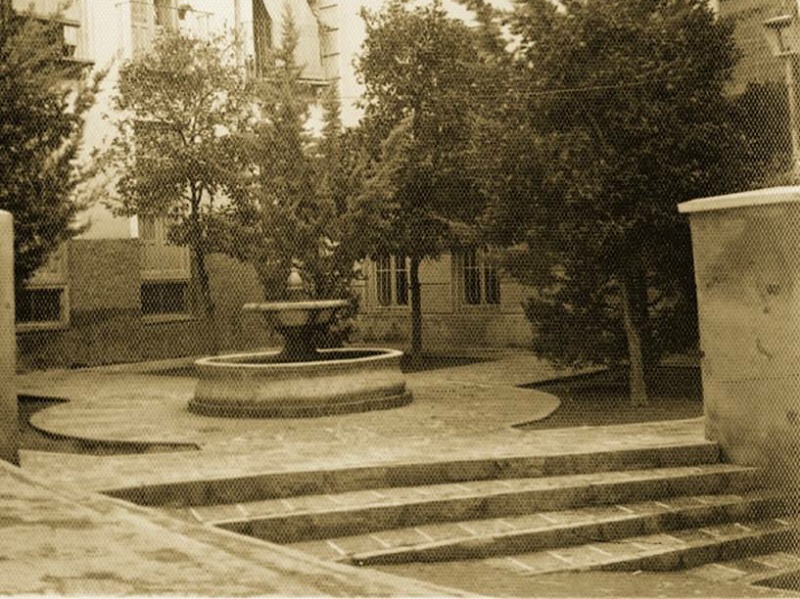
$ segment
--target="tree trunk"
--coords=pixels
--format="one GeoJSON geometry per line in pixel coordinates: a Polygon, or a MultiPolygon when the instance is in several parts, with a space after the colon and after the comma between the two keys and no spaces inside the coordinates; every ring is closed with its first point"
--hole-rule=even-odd
{"type": "Polygon", "coordinates": [[[421,289],[419,277],[419,269],[421,261],[419,257],[411,257],[410,262],[410,284],[411,306],[411,356],[414,361],[421,359],[423,342],[422,337],[421,289]]]}
{"type": "Polygon", "coordinates": [[[655,368],[659,363],[661,356],[653,342],[652,332],[649,312],[650,310],[648,292],[648,284],[644,268],[638,259],[633,266],[634,270],[630,274],[627,281],[627,288],[632,318],[638,332],[642,351],[645,382],[649,385],[655,368]]]}
{"type": "Polygon", "coordinates": [[[635,317],[636,312],[633,305],[628,282],[620,279],[621,302],[623,321],[627,342],[630,367],[629,379],[631,400],[634,406],[644,406],[649,404],[645,377],[645,364],[640,324],[635,317]]]}
{"type": "Polygon", "coordinates": [[[203,251],[196,247],[192,248],[194,256],[195,274],[200,294],[202,312],[205,319],[213,321],[215,314],[215,307],[211,293],[209,276],[205,264],[205,256],[203,251]]]}
{"type": "Polygon", "coordinates": [[[205,265],[205,249],[199,214],[199,205],[200,193],[196,192],[193,185],[193,198],[191,203],[190,222],[190,250],[192,254],[192,262],[193,278],[199,293],[200,305],[204,322],[203,329],[203,346],[212,353],[216,353],[219,349],[219,342],[215,316],[215,307],[211,293],[209,276],[205,265]]]}

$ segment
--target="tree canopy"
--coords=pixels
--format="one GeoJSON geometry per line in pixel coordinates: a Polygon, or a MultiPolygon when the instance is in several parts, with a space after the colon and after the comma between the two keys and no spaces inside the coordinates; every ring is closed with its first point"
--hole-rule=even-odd
{"type": "Polygon", "coordinates": [[[422,6],[405,0],[389,0],[379,12],[363,11],[367,34],[357,65],[358,72],[365,86],[363,132],[375,166],[355,211],[366,224],[361,229],[369,233],[368,247],[371,254],[395,254],[402,259],[409,258],[410,291],[412,312],[412,355],[418,355],[422,349],[422,326],[419,266],[423,258],[434,258],[457,243],[453,224],[468,221],[480,211],[480,193],[468,176],[471,133],[482,71],[475,33],[462,22],[449,17],[439,0],[422,6]]]}
{"type": "Polygon", "coordinates": [[[349,292],[356,254],[347,240],[343,218],[348,209],[349,188],[360,183],[347,165],[348,147],[355,147],[341,131],[336,97],[302,78],[302,66],[295,63],[294,54],[298,38],[290,12],[285,13],[282,39],[263,60],[258,75],[248,74],[237,64],[235,47],[224,38],[201,40],[173,31],[165,31],[156,39],[152,50],[126,63],[121,69],[116,105],[122,116],[118,122],[119,136],[105,158],[118,174],[116,212],[165,218],[170,223],[169,240],[191,248],[193,277],[198,286],[206,318],[213,322],[214,311],[205,264],[206,254],[217,251],[253,265],[267,300],[285,299],[288,272],[294,264],[301,266],[310,296],[341,297],[349,292]],[[309,109],[322,92],[327,120],[322,139],[309,132],[309,109]]]}
{"type": "Polygon", "coordinates": [[[252,118],[251,97],[244,73],[234,61],[234,46],[223,38],[201,39],[184,35],[177,31],[165,30],[155,40],[152,50],[135,57],[119,69],[119,92],[115,100],[119,116],[117,123],[119,134],[104,159],[118,178],[117,187],[118,197],[113,200],[112,208],[121,214],[161,217],[171,223],[169,235],[173,242],[190,247],[194,278],[197,284],[205,317],[213,321],[214,308],[205,263],[206,254],[215,249],[214,216],[219,209],[221,196],[235,193],[241,183],[242,166],[234,139],[239,131],[249,126],[252,118]]]}
{"type": "MultiPolygon", "coordinates": [[[[252,127],[238,136],[242,158],[251,175],[241,193],[235,195],[220,224],[228,229],[224,251],[254,265],[267,299],[285,299],[287,274],[294,263],[301,264],[306,272],[314,272],[324,240],[331,238],[334,214],[331,204],[317,193],[317,172],[314,153],[315,141],[307,128],[310,105],[315,101],[316,91],[312,84],[302,79],[302,66],[295,63],[294,54],[298,39],[291,15],[287,14],[284,20],[281,43],[264,62],[264,69],[260,77],[252,82],[257,118],[252,127]]],[[[317,294],[313,281],[309,281],[311,294],[317,294]]]]}
{"type": "Polygon", "coordinates": [[[72,194],[83,175],[76,163],[83,132],[83,115],[92,102],[97,82],[85,80],[80,67],[65,61],[58,23],[38,21],[28,14],[15,14],[4,1],[0,6],[0,178],[0,209],[11,212],[14,218],[15,285],[20,288],[61,244],[75,233],[74,219],[83,206],[72,194]]]}
{"type": "Polygon", "coordinates": [[[688,225],[676,211],[678,202],[743,188],[752,175],[747,161],[749,142],[737,125],[734,103],[723,92],[737,57],[729,24],[718,20],[703,0],[534,0],[524,0],[503,16],[513,43],[505,45],[505,84],[495,99],[504,120],[488,124],[484,134],[496,139],[485,155],[484,184],[491,198],[483,219],[490,240],[512,248],[507,265],[518,277],[538,290],[527,305],[527,314],[535,326],[534,350],[562,364],[607,363],[626,359],[630,365],[633,402],[646,403],[645,370],[666,351],[685,349],[697,341],[691,249],[688,225]]]}
{"type": "Polygon", "coordinates": [[[333,88],[323,88],[302,78],[302,66],[295,63],[294,52],[298,40],[291,14],[286,13],[281,42],[264,62],[265,66],[261,78],[252,82],[257,118],[252,127],[236,136],[240,154],[249,174],[218,220],[220,231],[224,231],[221,250],[255,266],[267,300],[285,299],[287,278],[293,264],[300,267],[309,295],[316,298],[346,297],[350,294],[355,254],[344,223],[351,186],[356,185],[348,161],[350,143],[342,130],[339,114],[338,98],[333,88]],[[321,137],[310,130],[310,107],[321,100],[324,122],[321,137]]]}

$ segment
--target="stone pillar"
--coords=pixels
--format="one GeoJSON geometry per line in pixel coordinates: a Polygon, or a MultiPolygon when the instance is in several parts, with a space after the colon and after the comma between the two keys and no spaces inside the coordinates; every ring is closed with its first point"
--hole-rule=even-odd
{"type": "Polygon", "coordinates": [[[706,437],[719,443],[727,459],[735,463],[761,466],[793,485],[800,480],[800,187],[780,187],[692,201],[680,205],[679,210],[690,217],[697,288],[706,437]]]}
{"type": "Polygon", "coordinates": [[[16,356],[15,314],[14,303],[13,246],[13,220],[10,213],[0,210],[0,458],[18,465],[19,430],[17,400],[15,386],[16,356]]]}

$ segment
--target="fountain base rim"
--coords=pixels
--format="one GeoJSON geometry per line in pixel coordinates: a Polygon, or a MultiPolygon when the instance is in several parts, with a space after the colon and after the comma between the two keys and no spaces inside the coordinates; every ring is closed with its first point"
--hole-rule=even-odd
{"type": "Polygon", "coordinates": [[[200,415],[233,418],[301,418],[334,415],[399,407],[411,401],[400,366],[402,352],[384,348],[338,348],[318,351],[322,355],[333,359],[302,362],[276,362],[279,352],[228,355],[201,359],[195,362],[195,369],[198,379],[193,398],[189,401],[189,411],[200,415]]]}
{"type": "Polygon", "coordinates": [[[320,404],[285,404],[281,405],[252,403],[244,404],[219,403],[195,398],[190,400],[188,408],[190,412],[207,417],[238,418],[314,418],[396,408],[412,403],[413,397],[409,390],[395,395],[363,398],[357,400],[336,402],[328,402],[320,404]]]}
{"type": "Polygon", "coordinates": [[[304,369],[311,365],[326,366],[332,366],[359,363],[381,362],[394,359],[398,362],[403,355],[401,351],[387,348],[367,347],[359,348],[341,348],[319,349],[315,352],[321,359],[291,362],[280,360],[284,350],[249,353],[242,353],[207,357],[196,360],[194,364],[196,369],[221,369],[240,368],[256,372],[267,368],[272,369],[277,368],[289,370],[293,368],[304,369]],[[341,356],[332,359],[331,356],[341,356]]]}

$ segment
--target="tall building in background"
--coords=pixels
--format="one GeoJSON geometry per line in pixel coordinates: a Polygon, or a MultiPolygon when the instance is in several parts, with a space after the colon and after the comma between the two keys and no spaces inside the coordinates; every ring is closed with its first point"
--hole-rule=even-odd
{"type": "MultiPolygon", "coordinates": [[[[20,300],[17,325],[21,358],[29,366],[77,366],[203,354],[191,293],[191,263],[188,249],[167,244],[165,224],[157,219],[117,217],[100,201],[81,214],[86,231],[63,246],[33,278],[20,300]]],[[[342,118],[346,125],[355,125],[360,115],[356,102],[361,92],[352,63],[365,36],[360,8],[378,9],[382,0],[153,0],[75,0],[59,14],[59,0],[13,0],[16,10],[30,10],[38,17],[64,21],[65,55],[108,70],[96,103],[87,116],[84,155],[106,144],[114,134],[112,102],[121,63],[149,49],[160,29],[176,29],[201,38],[237,32],[242,41],[241,64],[255,78],[263,71],[268,50],[280,41],[285,14],[290,12],[299,35],[296,59],[303,68],[303,77],[317,86],[337,85],[342,101],[342,118]]],[[[427,341],[446,344],[523,343],[530,337],[520,305],[525,293],[506,281],[477,251],[424,264],[422,273],[427,341]]],[[[407,269],[403,257],[385,256],[366,264],[367,279],[356,286],[362,297],[361,334],[368,339],[402,342],[408,338],[409,318],[407,269]]],[[[252,268],[216,254],[208,262],[222,348],[234,350],[268,343],[259,322],[250,322],[240,309],[245,302],[260,300],[261,291],[252,268]]]]}
{"type": "Polygon", "coordinates": [[[733,91],[739,93],[745,90],[748,83],[783,82],[783,64],[773,57],[768,46],[764,29],[764,22],[768,19],[785,13],[790,10],[797,10],[796,0],[716,0],[718,14],[723,18],[732,20],[734,24],[734,38],[741,52],[741,56],[733,77],[733,91]]]}

